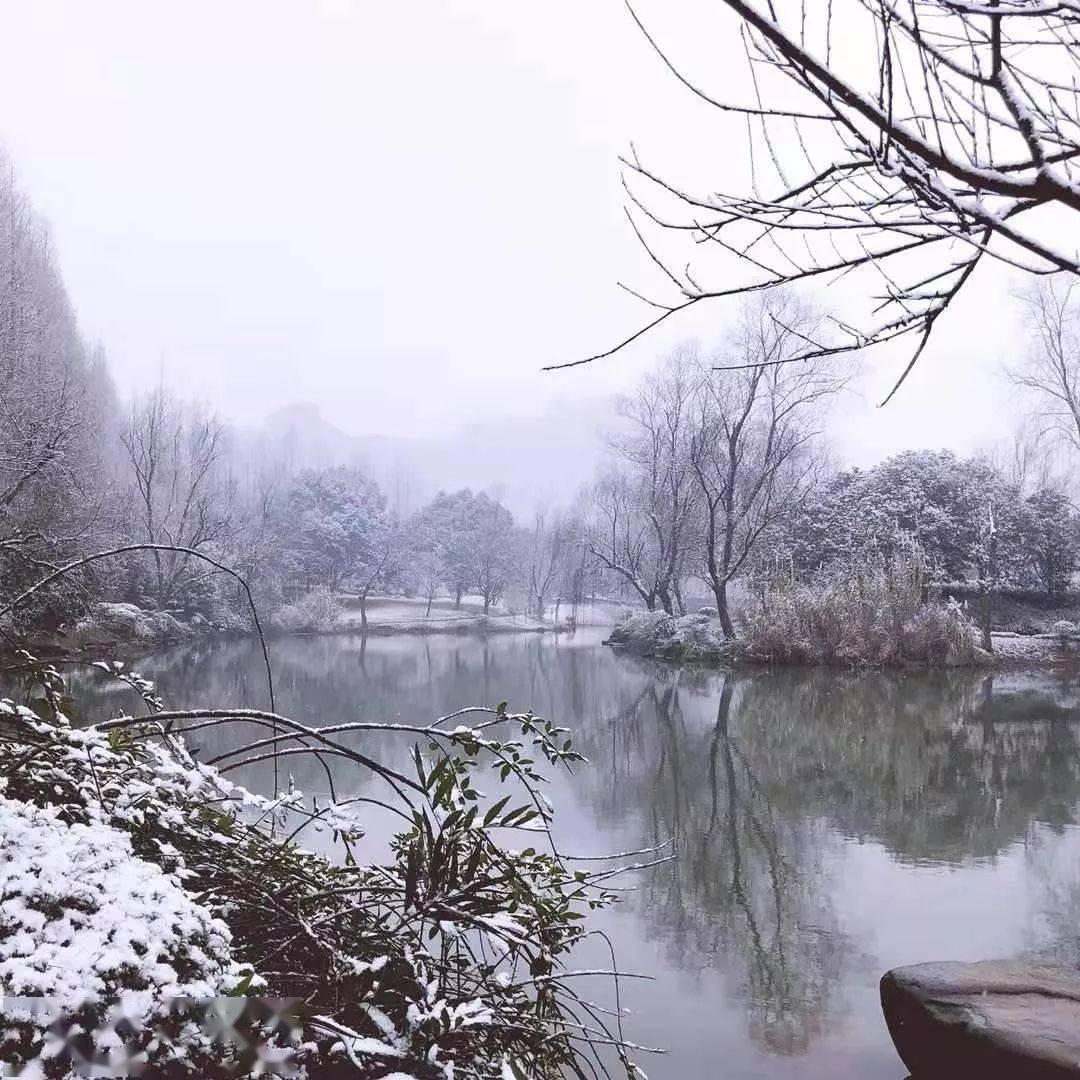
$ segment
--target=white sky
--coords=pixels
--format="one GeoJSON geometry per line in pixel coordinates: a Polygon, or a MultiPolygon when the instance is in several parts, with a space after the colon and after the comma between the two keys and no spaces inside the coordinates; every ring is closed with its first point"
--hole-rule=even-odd
{"type": "MultiPolygon", "coordinates": [[[[571,372],[543,374],[542,364],[577,358],[610,345],[649,313],[615,286],[619,278],[645,288],[657,284],[655,272],[624,221],[618,159],[633,140],[641,155],[705,190],[728,183],[746,153],[739,122],[719,117],[678,85],[650,50],[619,0],[397,0],[192,0],[173,4],[110,0],[0,0],[0,135],[35,203],[49,220],[84,331],[105,345],[120,390],[144,387],[160,376],[246,424],[291,401],[313,401],[331,421],[354,433],[418,434],[493,416],[532,416],[558,400],[623,389],[653,356],[684,336],[719,337],[732,308],[718,305],[614,359],[571,372]]],[[[1009,427],[998,368],[1021,347],[1005,274],[990,274],[942,321],[936,341],[899,397],[883,411],[874,407],[900,366],[897,355],[878,354],[842,405],[834,437],[843,461],[867,463],[903,446],[977,447],[1009,427]]],[[[650,0],[639,5],[646,22],[705,81],[729,89],[741,50],[708,0],[650,0]]]]}

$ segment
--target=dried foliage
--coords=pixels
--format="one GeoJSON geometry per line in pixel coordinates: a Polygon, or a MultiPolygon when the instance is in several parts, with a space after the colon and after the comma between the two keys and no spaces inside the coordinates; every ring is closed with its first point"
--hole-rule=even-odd
{"type": "Polygon", "coordinates": [[[841,570],[823,571],[807,582],[779,581],[765,588],[759,604],[744,620],[742,644],[748,657],[765,662],[886,666],[913,664],[948,667],[988,662],[990,655],[980,647],[978,629],[958,604],[926,597],[925,558],[917,548],[909,547],[888,558],[844,565],[841,570]]]}

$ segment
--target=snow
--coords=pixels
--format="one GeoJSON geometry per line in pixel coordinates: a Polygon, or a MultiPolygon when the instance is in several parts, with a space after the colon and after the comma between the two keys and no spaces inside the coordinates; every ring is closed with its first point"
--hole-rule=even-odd
{"type": "Polygon", "coordinates": [[[148,1003],[167,997],[202,997],[219,995],[238,975],[230,953],[231,936],[227,926],[195,902],[172,875],[134,855],[129,836],[104,823],[67,825],[55,809],[45,809],[0,797],[0,983],[7,995],[48,997],[64,1013],[77,1011],[84,1004],[115,997],[123,986],[144,993],[148,1003]],[[176,968],[192,971],[181,978],[176,968]]]}
{"type": "Polygon", "coordinates": [[[244,974],[231,955],[231,931],[182,889],[178,876],[135,856],[128,835],[101,821],[67,824],[57,809],[13,801],[0,794],[0,988],[5,1029],[0,1034],[4,1059],[36,1070],[49,1058],[66,1052],[65,1038],[50,1030],[56,1021],[75,1022],[91,1032],[99,1059],[127,1074],[127,1063],[146,1058],[173,1060],[210,1045],[196,1025],[184,1025],[169,1038],[159,1031],[174,999],[211,999],[230,992],[244,974]]]}

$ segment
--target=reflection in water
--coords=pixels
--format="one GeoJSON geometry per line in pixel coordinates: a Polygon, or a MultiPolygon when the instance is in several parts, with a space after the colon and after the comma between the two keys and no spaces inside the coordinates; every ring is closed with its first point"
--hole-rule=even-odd
{"type": "MultiPolygon", "coordinates": [[[[1005,955],[1036,949],[1079,962],[1080,876],[1077,872],[1080,690],[1066,681],[1034,676],[847,674],[812,671],[729,673],[673,669],[614,654],[590,637],[539,637],[293,638],[272,644],[281,709],[309,723],[334,723],[354,719],[418,722],[463,705],[507,700],[566,723],[591,762],[568,784],[556,782],[561,832],[575,848],[645,847],[674,837],[679,858],[645,875],[611,931],[631,954],[656,947],[669,972],[645,1006],[643,1041],[667,1042],[680,1025],[695,1025],[671,1059],[652,1067],[652,1076],[716,1076],[715,1052],[707,1043],[723,1028],[732,1075],[902,1077],[878,1016],[874,983],[885,965],[929,959],[927,942],[956,941],[954,956],[967,959],[964,942],[1005,955]],[[891,898],[889,921],[859,905],[881,891],[891,898]],[[1030,896],[1030,910],[1004,900],[1005,896],[1030,896]]],[[[261,703],[264,694],[258,649],[251,641],[205,642],[162,653],[139,665],[171,705],[261,703]]],[[[132,704],[129,696],[88,676],[94,719],[132,704]]],[[[314,764],[295,780],[307,792],[326,789],[314,764]]],[[[342,768],[335,779],[357,790],[366,780],[342,768]]],[[[254,787],[268,782],[268,773],[244,776],[254,787]]],[[[223,744],[203,746],[204,759],[228,748],[223,744]]]]}
{"type": "Polygon", "coordinates": [[[737,679],[721,675],[715,718],[710,725],[694,726],[684,715],[678,677],[662,687],[649,686],[648,701],[622,729],[621,736],[635,741],[637,753],[623,754],[624,761],[655,761],[653,776],[624,777],[632,797],[649,805],[653,841],[670,834],[677,838],[679,859],[648,878],[644,884],[648,907],[675,955],[697,966],[722,967],[751,1012],[751,1035],[774,1052],[801,1054],[824,1021],[844,950],[823,886],[822,827],[815,821],[778,812],[768,776],[758,776],[733,714],[737,679]],[[648,746],[653,735],[661,745],[648,746]]]}

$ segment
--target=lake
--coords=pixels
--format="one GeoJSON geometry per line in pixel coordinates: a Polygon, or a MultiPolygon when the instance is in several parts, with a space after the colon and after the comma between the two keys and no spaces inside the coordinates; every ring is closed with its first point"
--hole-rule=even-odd
{"type": "MultiPolygon", "coordinates": [[[[598,631],[574,635],[315,637],[272,641],[279,709],[312,725],[358,719],[423,723],[458,706],[508,701],[569,726],[589,763],[552,785],[561,847],[580,855],[635,849],[676,838],[678,859],[629,879],[625,902],[597,920],[613,941],[621,967],[654,977],[622,984],[629,1039],[670,1050],[642,1061],[653,1080],[726,1077],[900,1080],[906,1072],[891,1046],[877,1001],[877,980],[888,967],[923,961],[1042,954],[1080,963],[1080,746],[1080,685],[1047,675],[950,673],[862,674],[796,670],[726,673],[656,665],[602,647],[598,631]]],[[[134,666],[154,680],[169,706],[267,704],[261,656],[253,640],[208,640],[143,658],[134,666]]],[[[83,674],[75,678],[91,703],[84,719],[99,719],[133,705],[130,693],[83,674]]],[[[328,786],[316,766],[290,759],[296,784],[308,793],[328,786]]],[[[339,782],[361,788],[369,779],[338,771],[339,782]]],[[[269,782],[264,772],[243,778],[256,787],[269,782]]]]}

